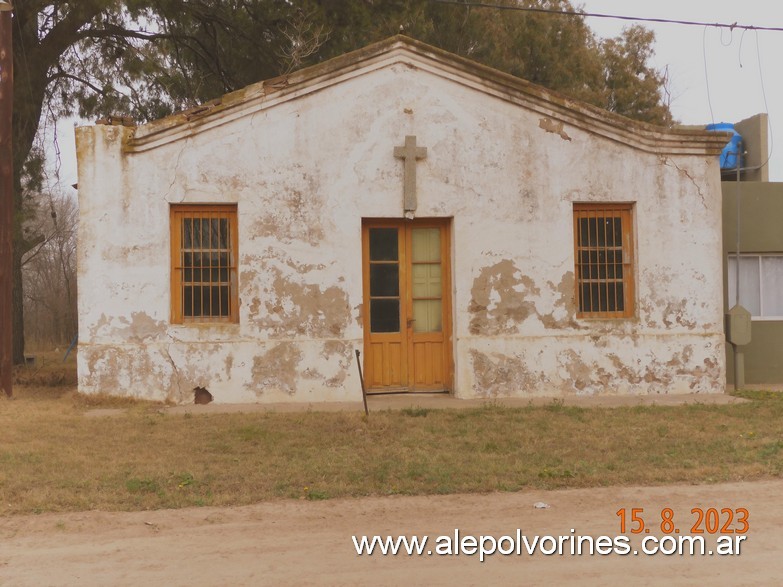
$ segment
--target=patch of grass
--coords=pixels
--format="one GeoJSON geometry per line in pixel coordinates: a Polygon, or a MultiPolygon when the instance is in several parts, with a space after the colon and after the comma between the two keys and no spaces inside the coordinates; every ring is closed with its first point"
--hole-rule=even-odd
{"type": "Polygon", "coordinates": [[[576,477],[576,473],[568,469],[564,469],[556,468],[552,469],[548,467],[544,467],[539,473],[539,477],[543,479],[567,479],[576,477]]]}
{"type": "Polygon", "coordinates": [[[158,482],[152,479],[141,479],[133,477],[135,478],[128,479],[125,484],[126,489],[131,493],[157,493],[161,490],[158,482]]]}
{"type": "Polygon", "coordinates": [[[425,417],[429,414],[431,410],[427,408],[419,407],[407,407],[400,410],[400,414],[411,417],[425,417]]]}
{"type": "Polygon", "coordinates": [[[118,396],[106,394],[81,394],[73,390],[69,395],[65,396],[73,403],[74,407],[82,409],[113,408],[135,408],[155,410],[165,405],[163,402],[151,401],[128,396],[118,396]]]}
{"type": "Polygon", "coordinates": [[[738,390],[731,393],[731,395],[745,399],[756,400],[766,400],[779,401],[783,402],[783,392],[766,390],[738,390]]]}
{"type": "Polygon", "coordinates": [[[368,419],[361,413],[275,413],[162,415],[154,404],[139,402],[119,415],[103,418],[85,418],[86,405],[67,394],[45,398],[21,393],[13,400],[0,399],[0,514],[87,510],[135,510],[211,505],[238,505],[276,498],[320,500],[346,496],[436,494],[456,492],[515,491],[526,488],[554,488],[640,484],[699,483],[770,478],[783,473],[783,434],[780,429],[783,407],[780,394],[760,394],[751,402],[727,405],[650,406],[619,408],[573,408],[560,403],[511,409],[497,405],[461,410],[412,409],[372,413],[368,419]]]}
{"type": "Polygon", "coordinates": [[[304,495],[306,499],[311,500],[324,500],[329,498],[329,494],[325,491],[314,488],[306,487],[304,489],[304,495]]]}
{"type": "Polygon", "coordinates": [[[759,457],[763,459],[769,459],[778,456],[781,450],[783,450],[783,441],[778,441],[773,443],[766,445],[760,449],[759,453],[759,457]]]}

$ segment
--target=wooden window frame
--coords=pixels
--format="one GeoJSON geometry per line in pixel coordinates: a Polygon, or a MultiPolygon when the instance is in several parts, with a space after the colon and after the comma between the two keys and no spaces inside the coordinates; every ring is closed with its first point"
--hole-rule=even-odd
{"type": "MultiPolygon", "coordinates": [[[[573,208],[575,279],[577,318],[592,319],[626,319],[635,317],[635,272],[633,203],[574,203],[573,208]],[[621,245],[598,244],[594,247],[580,245],[580,218],[611,218],[621,219],[621,245]],[[622,284],[622,310],[586,310],[582,297],[582,285],[588,281],[606,287],[607,299],[609,295],[608,283],[622,284]],[[609,277],[609,262],[604,260],[604,276],[596,278],[584,278],[581,263],[581,253],[585,251],[609,251],[613,249],[622,251],[622,277],[609,277]]],[[[615,290],[615,307],[620,300],[616,296],[615,290]]],[[[591,300],[588,305],[592,307],[596,302],[591,300]]],[[[603,256],[608,260],[608,255],[603,256]]]]}
{"type": "MultiPolygon", "coordinates": [[[[171,251],[170,263],[171,277],[171,323],[176,324],[206,324],[239,323],[238,285],[237,274],[238,254],[237,204],[171,204],[170,209],[170,229],[171,251]],[[219,281],[206,283],[228,284],[229,291],[228,302],[228,311],[227,315],[187,316],[183,310],[185,282],[183,280],[184,267],[184,256],[182,228],[184,218],[216,219],[228,219],[229,233],[228,266],[226,267],[228,276],[227,282],[219,281]]],[[[202,251],[213,250],[201,247],[202,251]]],[[[225,268],[219,265],[218,269],[225,268]]]]}

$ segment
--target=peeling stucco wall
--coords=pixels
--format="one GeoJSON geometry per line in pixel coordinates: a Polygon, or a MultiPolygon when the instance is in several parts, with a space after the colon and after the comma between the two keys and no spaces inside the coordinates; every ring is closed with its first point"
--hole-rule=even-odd
{"type": "Polygon", "coordinates": [[[218,402],[358,400],[361,394],[353,350],[362,346],[361,219],[402,217],[402,165],[392,152],[411,133],[428,152],[418,164],[418,217],[452,218],[454,394],[463,397],[628,393],[714,392],[722,390],[724,375],[721,293],[720,183],[715,157],[652,153],[568,123],[482,91],[448,77],[392,58],[334,84],[242,114],[216,114],[211,127],[182,126],[182,135],[144,150],[130,148],[135,136],[153,131],[115,126],[83,127],[77,130],[81,219],[79,229],[79,388],[85,392],[125,393],[149,398],[192,401],[192,387],[205,386],[218,402]],[[170,324],[169,205],[182,202],[238,204],[240,313],[238,324],[180,325],[170,324]],[[574,202],[634,202],[637,315],[630,320],[582,320],[576,318],[572,211],[574,202]]]}

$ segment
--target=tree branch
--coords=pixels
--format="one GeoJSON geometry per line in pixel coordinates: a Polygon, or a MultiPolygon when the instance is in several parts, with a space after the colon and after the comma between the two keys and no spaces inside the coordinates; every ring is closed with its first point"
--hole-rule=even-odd
{"type": "Polygon", "coordinates": [[[132,38],[148,41],[167,39],[178,39],[191,38],[193,37],[182,35],[175,35],[168,33],[154,33],[143,31],[129,29],[116,25],[109,24],[101,28],[86,28],[78,32],[74,35],[77,40],[92,39],[117,38],[119,39],[132,38]]]}
{"type": "Polygon", "coordinates": [[[61,70],[54,74],[50,75],[47,79],[47,83],[54,80],[61,79],[69,79],[75,81],[84,85],[88,87],[97,93],[105,96],[105,92],[103,89],[96,86],[87,80],[81,78],[75,75],[74,75],[61,70]]]}

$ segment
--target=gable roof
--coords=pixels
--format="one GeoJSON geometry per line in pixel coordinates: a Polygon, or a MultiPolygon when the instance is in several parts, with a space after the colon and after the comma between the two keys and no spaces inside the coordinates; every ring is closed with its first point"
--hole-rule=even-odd
{"type": "Polygon", "coordinates": [[[136,127],[125,146],[125,152],[141,152],[175,141],[184,139],[201,130],[213,128],[362,75],[398,64],[418,69],[517,105],[560,123],[586,131],[646,152],[663,155],[718,155],[728,140],[729,134],[687,129],[668,129],[629,119],[573,99],[556,92],[402,35],[398,35],[363,48],[286,75],[256,83],[189,110],[136,127]]]}

